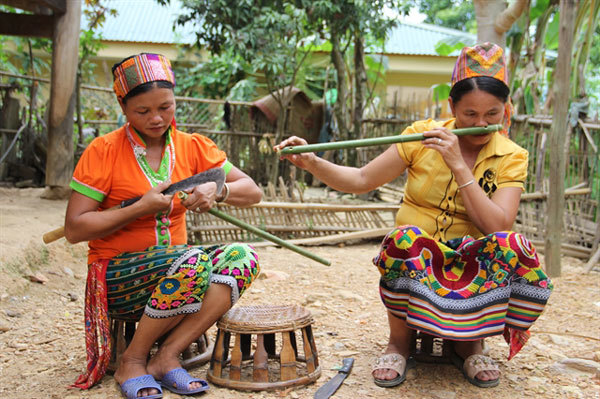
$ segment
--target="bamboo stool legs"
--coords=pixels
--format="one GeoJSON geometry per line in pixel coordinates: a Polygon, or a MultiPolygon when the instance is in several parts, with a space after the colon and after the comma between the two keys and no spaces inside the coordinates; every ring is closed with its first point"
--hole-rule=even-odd
{"type": "Polygon", "coordinates": [[[264,306],[235,307],[223,316],[217,324],[218,329],[216,341],[207,376],[208,380],[217,385],[235,389],[254,391],[276,389],[307,384],[316,381],[320,375],[321,371],[311,325],[312,317],[305,309],[296,305],[290,306],[264,306]],[[299,354],[297,338],[301,341],[303,354],[299,354]],[[254,341],[254,353],[252,351],[254,341]]]}
{"type": "MultiPolygon", "coordinates": [[[[119,364],[121,356],[131,341],[135,332],[137,322],[133,321],[118,320],[109,318],[112,344],[113,344],[110,361],[107,370],[107,374],[114,374],[119,364]]],[[[195,342],[190,345],[182,354],[181,364],[183,368],[190,369],[202,365],[209,361],[213,349],[213,345],[210,341],[206,332],[195,342]]]]}

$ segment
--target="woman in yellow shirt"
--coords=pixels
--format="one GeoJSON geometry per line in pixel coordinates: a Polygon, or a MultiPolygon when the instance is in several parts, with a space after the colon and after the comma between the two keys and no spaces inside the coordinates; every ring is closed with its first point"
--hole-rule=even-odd
{"type": "MultiPolygon", "coordinates": [[[[528,329],[541,313],[552,289],[552,284],[541,269],[535,249],[522,235],[509,231],[515,221],[527,171],[527,152],[506,137],[511,108],[503,50],[495,44],[485,43],[463,49],[454,68],[449,102],[454,118],[447,121],[418,121],[406,129],[403,134],[424,133],[424,141],[394,144],[365,166],[358,168],[338,166],[310,153],[283,156],[292,163],[308,171],[333,189],[354,193],[368,192],[408,172],[403,203],[396,216],[396,228],[384,238],[380,251],[373,261],[381,273],[380,294],[387,311],[390,328],[389,341],[384,355],[375,360],[373,375],[376,384],[385,387],[398,385],[405,380],[411,337],[414,329],[453,341],[453,361],[471,383],[481,387],[495,387],[499,381],[499,368],[492,359],[482,354],[482,339],[489,336],[503,334],[510,346],[509,359],[517,353],[528,337],[528,329]],[[455,128],[480,127],[503,123],[505,131],[484,135],[458,137],[451,132],[455,128]]],[[[303,139],[292,137],[278,144],[274,149],[305,144],[303,139]]]]}

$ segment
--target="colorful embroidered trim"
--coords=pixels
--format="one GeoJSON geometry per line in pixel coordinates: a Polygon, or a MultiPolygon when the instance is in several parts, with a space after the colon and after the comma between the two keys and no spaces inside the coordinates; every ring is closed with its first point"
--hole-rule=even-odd
{"type": "Polygon", "coordinates": [[[159,81],[166,81],[171,82],[175,87],[175,79],[170,62],[167,58],[162,55],[156,54],[142,53],[127,59],[117,66],[113,72],[114,78],[113,89],[118,98],[124,98],[131,90],[140,85],[145,83],[159,81]]]}
{"type": "Polygon", "coordinates": [[[518,352],[528,337],[527,331],[541,314],[553,288],[552,284],[541,268],[535,249],[522,235],[512,232],[498,232],[476,240],[471,237],[454,240],[452,247],[433,239],[425,232],[414,226],[402,226],[389,233],[383,241],[380,254],[373,261],[381,273],[380,293],[383,303],[391,313],[405,320],[408,326],[446,339],[457,340],[478,340],[489,336],[503,334],[510,339],[510,358],[518,352]]]}
{"type": "MultiPolygon", "coordinates": [[[[464,47],[461,52],[456,61],[452,75],[452,86],[462,80],[474,77],[483,76],[491,77],[499,80],[503,82],[508,86],[508,76],[504,54],[502,47],[490,42],[486,42],[472,47],[464,47]]],[[[511,123],[511,119],[513,111],[512,103],[510,99],[505,103],[504,116],[504,129],[502,133],[507,135],[511,123]]]]}
{"type": "Polygon", "coordinates": [[[508,85],[508,77],[506,71],[505,60],[503,50],[500,46],[489,42],[476,45],[472,47],[464,47],[457,59],[452,76],[452,86],[459,81],[473,77],[482,76],[488,76],[502,81],[508,85]]]}

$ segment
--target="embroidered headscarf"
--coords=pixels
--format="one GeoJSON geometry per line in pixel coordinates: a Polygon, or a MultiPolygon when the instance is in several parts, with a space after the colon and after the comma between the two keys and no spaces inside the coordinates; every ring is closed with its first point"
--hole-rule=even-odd
{"type": "MultiPolygon", "coordinates": [[[[452,75],[452,87],[458,82],[466,79],[481,76],[486,76],[494,78],[501,81],[508,87],[508,76],[503,48],[491,42],[486,42],[472,47],[464,47],[457,59],[452,75]]],[[[501,132],[507,136],[510,125],[512,113],[512,103],[509,97],[505,104],[504,117],[504,130],[501,132]]]]}
{"type": "Polygon", "coordinates": [[[114,80],[113,89],[118,98],[123,98],[133,89],[138,86],[145,83],[159,81],[167,81],[171,83],[175,86],[175,79],[170,62],[167,58],[159,54],[142,53],[126,59],[113,69],[114,80]]]}

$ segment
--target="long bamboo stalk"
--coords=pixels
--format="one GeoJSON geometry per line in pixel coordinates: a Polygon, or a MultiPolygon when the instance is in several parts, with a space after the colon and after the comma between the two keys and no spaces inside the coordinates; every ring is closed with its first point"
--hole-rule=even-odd
{"type": "MultiPolygon", "coordinates": [[[[331,266],[331,262],[301,248],[282,239],[265,231],[227,214],[215,208],[212,208],[207,212],[242,229],[253,233],[258,236],[298,253],[304,256],[314,260],[327,266],[331,266]]],[[[181,200],[185,200],[188,196],[187,192],[181,191],[177,195],[181,200]]]]}
{"type": "Polygon", "coordinates": [[[330,266],[331,262],[301,248],[282,239],[256,227],[242,221],[214,208],[212,208],[207,212],[234,225],[251,232],[260,237],[280,245],[281,246],[291,250],[325,265],[330,266]]]}
{"type": "MultiPolygon", "coordinates": [[[[278,152],[283,155],[332,150],[391,144],[404,142],[419,141],[425,138],[421,132],[416,134],[402,135],[397,135],[382,137],[362,139],[323,143],[286,147],[278,152]]],[[[478,127],[455,129],[451,132],[459,136],[487,134],[499,131],[504,127],[497,124],[484,127],[478,127]]]]}

